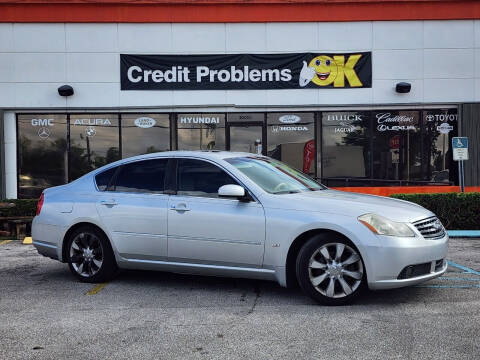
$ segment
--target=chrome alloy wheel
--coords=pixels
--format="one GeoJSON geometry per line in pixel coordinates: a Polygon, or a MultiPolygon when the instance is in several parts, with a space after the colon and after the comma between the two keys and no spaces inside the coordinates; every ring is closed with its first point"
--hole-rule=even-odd
{"type": "Polygon", "coordinates": [[[314,252],[309,261],[308,271],[310,280],[315,289],[323,295],[330,298],[340,298],[345,297],[353,293],[360,285],[364,274],[362,261],[357,251],[342,243],[327,243],[314,252]]]}
{"type": "Polygon", "coordinates": [[[72,242],[70,248],[70,260],[73,268],[81,277],[90,277],[96,274],[100,269],[102,265],[104,257],[103,252],[103,248],[101,242],[97,236],[91,233],[86,232],[82,232],[75,237],[72,242]]]}

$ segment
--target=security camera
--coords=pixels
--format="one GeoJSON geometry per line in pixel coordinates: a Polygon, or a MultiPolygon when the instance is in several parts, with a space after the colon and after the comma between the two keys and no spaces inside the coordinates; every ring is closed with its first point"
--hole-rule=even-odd
{"type": "Polygon", "coordinates": [[[69,85],[63,85],[58,88],[58,92],[60,96],[70,96],[74,94],[74,92],[73,88],[69,85]]]}
{"type": "Polygon", "coordinates": [[[411,84],[406,82],[400,82],[396,84],[396,92],[399,93],[409,93],[411,89],[411,84]]]}

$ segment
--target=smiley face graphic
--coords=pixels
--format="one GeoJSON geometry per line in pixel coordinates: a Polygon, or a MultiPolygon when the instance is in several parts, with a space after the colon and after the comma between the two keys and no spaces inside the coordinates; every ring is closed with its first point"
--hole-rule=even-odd
{"type": "Polygon", "coordinates": [[[325,86],[329,85],[334,82],[335,78],[337,77],[338,71],[337,65],[333,58],[328,56],[322,55],[314,58],[310,61],[309,66],[314,69],[316,74],[311,81],[317,85],[321,86],[325,86]]]}

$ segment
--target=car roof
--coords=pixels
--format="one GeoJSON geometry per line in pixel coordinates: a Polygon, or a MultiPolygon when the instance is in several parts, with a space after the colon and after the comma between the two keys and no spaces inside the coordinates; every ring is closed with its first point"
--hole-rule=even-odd
{"type": "Polygon", "coordinates": [[[194,157],[213,160],[220,160],[229,158],[238,157],[255,156],[255,154],[244,152],[236,152],[213,150],[190,151],[188,150],[180,150],[176,151],[169,151],[152,153],[140,155],[135,156],[119,160],[115,162],[106,165],[92,172],[96,174],[106,169],[111,167],[120,165],[128,162],[155,158],[168,157],[194,157]]]}
{"type": "Polygon", "coordinates": [[[123,160],[139,159],[143,159],[163,157],[189,157],[187,156],[198,157],[208,159],[222,159],[234,157],[239,157],[252,156],[252,153],[242,152],[235,152],[215,150],[204,150],[198,151],[180,150],[178,151],[169,151],[153,153],[146,154],[124,159],[123,160]]]}

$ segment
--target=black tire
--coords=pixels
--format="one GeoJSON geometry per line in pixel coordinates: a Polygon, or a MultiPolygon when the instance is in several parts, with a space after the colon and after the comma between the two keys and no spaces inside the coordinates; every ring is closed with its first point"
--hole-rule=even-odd
{"type": "Polygon", "coordinates": [[[311,238],[302,246],[297,257],[296,266],[296,273],[298,282],[304,293],[323,305],[342,305],[350,303],[356,299],[365,288],[367,278],[364,264],[358,249],[351,243],[341,236],[329,233],[315,235],[311,238]],[[341,251],[341,256],[337,258],[337,253],[341,251]],[[329,256],[331,260],[327,260],[329,256]]]}
{"type": "Polygon", "coordinates": [[[66,244],[66,258],[71,271],[80,281],[90,283],[98,283],[105,282],[113,278],[116,274],[118,270],[113,251],[109,241],[103,233],[95,227],[86,225],[79,228],[70,234],[66,244]]]}

